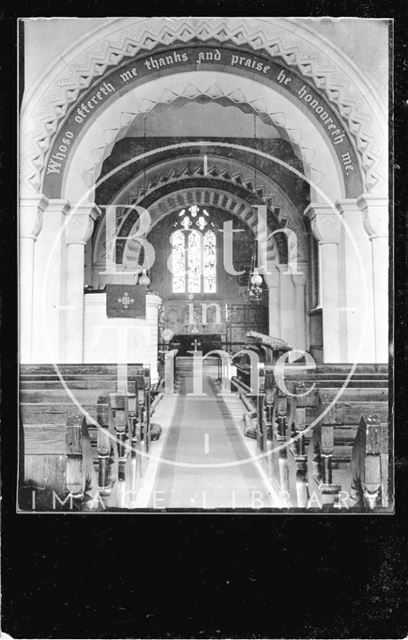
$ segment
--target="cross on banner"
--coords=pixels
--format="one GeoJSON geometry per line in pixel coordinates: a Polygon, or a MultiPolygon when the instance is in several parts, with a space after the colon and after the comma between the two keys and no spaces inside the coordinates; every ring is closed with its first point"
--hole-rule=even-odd
{"type": "Polygon", "coordinates": [[[108,318],[118,318],[122,317],[129,318],[146,318],[146,287],[138,285],[121,285],[111,284],[106,286],[106,314],[108,318]]]}
{"type": "Polygon", "coordinates": [[[133,298],[130,297],[127,290],[121,298],[118,298],[118,302],[123,305],[123,306],[126,310],[131,304],[135,302],[133,298]]]}

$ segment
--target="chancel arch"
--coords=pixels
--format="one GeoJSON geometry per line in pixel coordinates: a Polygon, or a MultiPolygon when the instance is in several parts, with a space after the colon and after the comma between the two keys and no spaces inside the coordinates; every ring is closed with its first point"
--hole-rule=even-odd
{"type": "Polygon", "coordinates": [[[343,486],[371,506],[388,506],[386,399],[388,340],[388,180],[386,67],[374,78],[371,58],[387,44],[387,24],[339,24],[337,20],[160,17],[156,18],[106,18],[100,22],[63,19],[51,37],[49,20],[29,21],[26,66],[42,71],[26,80],[20,132],[20,340],[22,424],[25,429],[24,499],[33,506],[32,487],[48,484],[49,457],[42,448],[33,464],[30,448],[39,433],[42,446],[58,446],[56,474],[64,499],[73,488],[79,510],[92,508],[90,496],[100,492],[99,507],[123,508],[131,492],[131,509],[149,509],[157,487],[170,491],[165,509],[198,506],[196,487],[215,488],[210,508],[225,508],[225,488],[234,492],[232,509],[249,506],[249,488],[262,486],[269,506],[286,508],[287,495],[298,510],[315,506],[308,496],[317,492],[325,510],[343,508],[343,486]],[[287,386],[280,387],[278,363],[284,361],[287,386]],[[360,35],[371,31],[379,37],[364,43],[360,35]],[[65,50],[58,33],[73,44],[65,50]]]}
{"type": "Polygon", "coordinates": [[[173,103],[177,98],[180,104],[203,97],[225,107],[235,104],[256,113],[258,118],[268,122],[277,130],[283,130],[285,138],[291,143],[303,165],[304,176],[311,180],[312,200],[320,200],[318,192],[314,192],[314,184],[335,199],[350,196],[361,191],[362,186],[359,163],[356,155],[351,171],[346,171],[346,167],[336,154],[338,147],[322,131],[320,125],[303,112],[303,108],[281,92],[280,87],[271,87],[230,72],[180,72],[171,76],[162,76],[155,80],[140,85],[114,101],[85,130],[73,153],[71,163],[67,162],[63,176],[55,170],[55,163],[46,167],[44,189],[55,198],[61,192],[64,198],[74,202],[86,195],[87,200],[93,200],[93,187],[97,182],[104,158],[108,157],[116,141],[126,134],[138,114],[149,114],[157,105],[173,103]]]}
{"type": "MultiPolygon", "coordinates": [[[[298,234],[299,259],[306,260],[305,230],[303,217],[285,194],[269,180],[265,185],[266,194],[260,186],[256,192],[250,180],[243,184],[240,174],[235,173],[232,178],[225,173],[219,177],[214,175],[216,167],[211,165],[207,176],[202,175],[202,168],[199,164],[198,171],[182,171],[168,180],[166,172],[161,171],[162,180],[157,180],[151,188],[138,186],[138,179],[130,183],[119,192],[111,202],[118,206],[122,205],[123,214],[118,222],[118,231],[120,235],[128,234],[138,215],[134,209],[126,210],[126,202],[146,208],[149,212],[152,220],[152,226],[170,211],[187,207],[193,203],[219,207],[227,210],[249,222],[254,234],[257,226],[257,206],[264,205],[267,201],[268,219],[271,223],[270,232],[288,225],[298,234]]],[[[104,220],[102,217],[98,230],[94,250],[98,252],[101,239],[105,240],[104,220]]]]}
{"type": "MultiPolygon", "coordinates": [[[[283,208],[299,208],[300,202],[295,199],[301,189],[293,190],[280,186],[278,181],[284,173],[275,174],[277,179],[273,179],[273,169],[282,168],[271,161],[265,164],[265,170],[262,169],[260,158],[253,154],[253,160],[256,166],[249,164],[250,148],[240,154],[234,149],[218,148],[212,145],[207,149],[196,150],[192,141],[190,149],[174,149],[172,157],[151,162],[148,166],[138,170],[136,177],[133,168],[129,167],[131,175],[129,180],[125,174],[122,181],[119,171],[115,176],[121,186],[116,186],[115,201],[120,202],[126,202],[130,198],[133,204],[137,204],[164,185],[176,184],[180,179],[201,178],[217,181],[223,186],[227,183],[246,192],[246,197],[251,198],[257,197],[283,213],[283,208]]],[[[97,200],[103,201],[108,194],[104,190],[110,186],[109,181],[106,188],[104,184],[97,192],[97,200]]],[[[303,194],[308,195],[307,184],[303,194]]],[[[292,177],[286,169],[286,177],[292,177]]],[[[111,168],[111,163],[103,172],[111,168]]]]}
{"type": "MultiPolygon", "coordinates": [[[[255,150],[261,139],[288,148],[288,173],[295,169],[306,178],[302,187],[281,188],[287,200],[295,205],[296,232],[317,238],[318,271],[325,274],[330,245],[336,244],[335,270],[341,286],[341,260],[353,250],[341,226],[338,235],[325,235],[326,221],[340,216],[340,221],[358,227],[369,291],[374,275],[370,250],[372,224],[361,222],[376,207],[384,205],[383,134],[378,128],[382,111],[370,89],[371,108],[364,94],[365,84],[346,61],[342,78],[339,73],[340,52],[328,50],[334,65],[325,68],[316,52],[319,37],[297,27],[296,38],[309,45],[304,59],[298,44],[287,49],[273,29],[288,29],[279,20],[272,30],[265,21],[254,21],[260,28],[250,34],[235,21],[196,21],[185,30],[180,20],[168,32],[159,18],[155,37],[144,34],[144,21],[132,23],[140,26],[139,34],[119,39],[115,54],[109,44],[105,63],[93,61],[82,74],[72,67],[72,78],[65,80],[56,66],[49,82],[66,87],[63,99],[59,87],[52,98],[43,82],[33,94],[31,105],[23,109],[22,195],[28,199],[24,212],[41,205],[45,214],[36,247],[38,265],[59,227],[63,226],[72,212],[78,214],[63,232],[57,251],[63,273],[53,309],[70,307],[70,298],[78,300],[86,279],[83,275],[75,295],[62,264],[75,260],[92,237],[92,227],[100,228],[100,194],[111,187],[105,171],[119,146],[128,146],[127,164],[133,168],[118,187],[124,192],[134,178],[147,193],[136,192],[134,201],[153,210],[161,198],[171,198],[175,187],[186,190],[208,188],[215,189],[223,182],[222,190],[245,199],[250,207],[263,203],[272,210],[281,208],[268,201],[268,178],[282,186],[275,171],[265,166],[259,170],[255,150]],[[169,113],[194,113],[194,108],[223,113],[224,120],[239,121],[238,132],[246,130],[240,123],[252,122],[254,130],[251,143],[241,145],[246,158],[224,148],[220,154],[215,140],[194,126],[188,126],[188,146],[201,142],[191,155],[210,161],[210,177],[187,171],[184,176],[158,175],[160,142],[169,142],[172,131],[165,128],[169,113]],[[254,176],[252,189],[247,180],[238,184],[245,171],[230,175],[216,167],[217,155],[224,159],[230,155],[254,176]],[[157,140],[143,128],[156,121],[157,140]],[[44,97],[49,107],[41,113],[40,105],[44,97]],[[143,149],[146,139],[153,147],[143,149]],[[322,195],[326,194],[333,205],[329,205],[322,195]],[[253,158],[247,154],[253,144],[253,158]],[[73,234],[74,227],[85,231],[73,234]],[[207,149],[202,145],[208,139],[207,149]]],[[[337,349],[333,334],[356,320],[352,315],[328,322],[325,330],[333,333],[331,359],[340,360],[352,357],[353,341],[337,349]]],[[[322,291],[331,305],[346,308],[360,305],[355,291],[353,270],[346,270],[347,295],[322,291]]],[[[384,319],[370,294],[367,303],[375,312],[384,350],[384,319]]],[[[55,335],[75,324],[68,321],[61,310],[55,335]]],[[[299,258],[307,264],[311,248],[301,238],[299,258]]],[[[33,288],[41,286],[40,270],[35,269],[33,288]]],[[[189,155],[186,146],[179,150],[183,156],[189,155]]],[[[80,46],[77,52],[79,58],[85,50],[80,46]]],[[[113,170],[121,174],[117,163],[113,170]]]]}
{"type": "MultiPolygon", "coordinates": [[[[216,187],[210,186],[211,180],[201,176],[195,188],[183,186],[183,180],[173,183],[171,192],[162,195],[159,188],[155,193],[155,200],[147,204],[151,219],[151,228],[146,238],[155,245],[162,233],[170,234],[170,227],[161,224],[167,217],[171,218],[195,204],[221,220],[223,212],[228,214],[235,228],[238,221],[241,232],[245,227],[250,235],[243,233],[242,240],[250,247],[245,266],[249,270],[249,257],[256,249],[258,240],[266,239],[264,230],[258,235],[258,207],[263,201],[259,198],[252,203],[232,189],[222,189],[219,181],[216,187]],[[154,233],[157,226],[158,234],[154,233]]],[[[290,313],[290,303],[281,301],[282,294],[290,301],[294,299],[295,291],[290,271],[287,266],[288,258],[288,239],[286,233],[277,233],[281,229],[294,231],[298,240],[296,251],[297,262],[308,269],[309,251],[307,232],[302,217],[281,192],[280,209],[267,209],[268,230],[267,254],[268,271],[264,276],[266,287],[264,302],[269,308],[269,327],[290,341],[295,342],[296,315],[290,313]],[[276,277],[284,286],[276,288],[276,277]]],[[[89,241],[88,254],[93,266],[89,274],[88,284],[98,288],[108,282],[103,274],[106,257],[106,234],[103,216],[93,240],[89,241]]],[[[118,234],[121,238],[130,237],[137,232],[139,215],[138,210],[121,206],[118,213],[118,234]]],[[[135,282],[134,274],[139,267],[141,245],[135,240],[127,254],[132,260],[121,267],[122,281],[135,282]],[[123,271],[129,270],[129,276],[123,277],[123,271]]],[[[171,290],[171,276],[168,269],[163,268],[159,274],[154,266],[151,271],[153,289],[157,288],[157,282],[166,283],[164,288],[159,286],[161,298],[166,298],[166,291],[171,290]]],[[[242,267],[242,243],[236,235],[234,242],[233,256],[236,270],[242,267]]],[[[220,278],[225,280],[222,254],[223,232],[221,222],[218,226],[219,270],[220,278]]],[[[127,199],[131,202],[133,189],[131,183],[112,200],[116,203],[123,203],[127,199]]],[[[304,299],[302,317],[296,322],[306,327],[306,303],[304,299]]],[[[217,296],[225,314],[224,293],[222,286],[217,296]]],[[[123,245],[118,249],[117,260],[122,263],[124,254],[123,245]]],[[[227,279],[236,281],[238,296],[240,291],[238,281],[227,274],[227,279]]],[[[309,296],[309,286],[303,290],[303,296],[309,296]]],[[[297,347],[305,348],[304,336],[297,347]]],[[[146,201],[138,199],[138,204],[144,207],[146,201]]],[[[174,304],[169,313],[175,313],[174,304]]],[[[167,252],[171,247],[167,241],[167,252]]],[[[241,300],[235,296],[236,304],[241,300]]]]}
{"type": "Polygon", "coordinates": [[[326,39],[322,45],[318,36],[305,26],[296,25],[296,36],[284,20],[277,19],[274,25],[263,19],[255,19],[250,30],[238,19],[196,19],[194,26],[178,19],[171,25],[164,19],[153,19],[156,30],[154,36],[143,19],[138,19],[130,25],[127,19],[120,20],[112,31],[112,26],[95,31],[88,41],[77,48],[73,48],[67,55],[71,63],[71,75],[68,80],[66,69],[57,62],[30,93],[30,101],[23,108],[23,121],[27,146],[27,161],[22,170],[27,183],[38,189],[40,185],[39,179],[46,154],[59,123],[65,116],[69,108],[95,79],[144,51],[154,52],[155,47],[163,46],[168,50],[171,43],[195,41],[198,46],[210,43],[224,43],[261,53],[271,60],[281,60],[287,69],[296,71],[315,87],[334,105],[347,123],[346,127],[356,139],[356,146],[362,156],[362,164],[367,175],[365,189],[377,191],[386,188],[385,152],[384,107],[373,89],[349,59],[326,39]],[[91,41],[100,50],[98,55],[94,50],[91,58],[87,51],[91,41]],[[115,45],[111,39],[105,44],[106,33],[110,31],[118,38],[115,45]]]}

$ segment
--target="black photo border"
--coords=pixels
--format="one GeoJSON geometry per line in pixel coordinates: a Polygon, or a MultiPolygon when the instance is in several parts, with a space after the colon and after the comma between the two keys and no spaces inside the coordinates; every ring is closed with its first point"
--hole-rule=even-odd
{"type": "Polygon", "coordinates": [[[362,2],[358,8],[350,2],[259,2],[188,2],[181,0],[177,5],[152,3],[125,6],[118,2],[10,2],[1,12],[0,173],[1,187],[1,317],[2,581],[2,631],[16,638],[405,638],[408,632],[406,604],[407,588],[407,408],[405,375],[407,358],[407,251],[406,247],[408,116],[408,9],[386,2],[362,2]],[[16,81],[18,17],[76,16],[85,17],[139,15],[253,16],[394,18],[393,34],[394,75],[390,85],[390,141],[396,140],[390,159],[391,190],[394,194],[394,294],[395,365],[394,396],[395,426],[395,515],[334,517],[327,515],[281,517],[240,515],[174,515],[166,519],[154,514],[116,518],[67,517],[62,514],[34,517],[15,513],[17,430],[17,242],[16,223],[17,133],[19,93],[16,81]]]}

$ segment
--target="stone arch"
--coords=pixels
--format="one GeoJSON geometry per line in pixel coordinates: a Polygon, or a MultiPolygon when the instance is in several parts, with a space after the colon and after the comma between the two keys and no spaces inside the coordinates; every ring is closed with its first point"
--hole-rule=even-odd
{"type": "MultiPolygon", "coordinates": [[[[152,223],[150,229],[154,228],[159,222],[176,211],[186,208],[193,203],[203,206],[213,207],[231,214],[244,223],[255,237],[257,232],[257,216],[256,212],[247,201],[233,193],[211,187],[201,186],[203,187],[175,189],[172,193],[159,197],[149,209],[152,223]]],[[[95,237],[93,252],[93,264],[103,264],[106,253],[105,230],[104,218],[102,219],[95,237]]],[[[271,263],[280,264],[279,243],[275,235],[268,243],[268,258],[271,263]]],[[[127,217],[133,214],[134,222],[125,234],[129,236],[136,232],[138,216],[134,210],[128,210],[118,222],[118,228],[122,229],[127,217]]],[[[306,261],[303,253],[307,246],[303,244],[299,248],[300,253],[299,260],[306,261]]],[[[140,245],[135,242],[139,248],[134,254],[134,261],[137,265],[140,245]]],[[[269,228],[268,233],[273,229],[269,228]]],[[[120,231],[118,235],[122,235],[120,231]]]]}
{"type": "MultiPolygon", "coordinates": [[[[75,44],[70,55],[46,73],[46,78],[24,101],[21,126],[21,144],[22,244],[26,245],[22,280],[25,290],[21,295],[21,308],[27,309],[26,318],[35,317],[35,328],[24,337],[24,357],[31,358],[41,320],[36,291],[44,280],[43,266],[51,244],[64,225],[69,211],[77,205],[75,194],[71,203],[51,195],[48,205],[40,192],[45,164],[59,135],[65,133],[64,124],[78,101],[88,91],[95,91],[101,79],[132,64],[138,54],[164,55],[171,45],[181,51],[182,47],[227,46],[277,64],[303,81],[330,104],[339,117],[359,156],[364,179],[362,187],[368,194],[344,197],[339,178],[331,197],[343,196],[337,204],[338,210],[355,223],[375,296],[369,303],[374,320],[368,333],[376,352],[365,351],[377,362],[385,361],[387,344],[386,337],[386,279],[377,275],[387,260],[386,244],[387,194],[387,121],[369,82],[362,78],[349,60],[324,39],[290,20],[202,19],[176,19],[169,24],[165,18],[109,20],[107,27],[90,36],[82,45],[75,44]],[[383,222],[379,227],[366,223],[374,219],[383,222]],[[364,228],[357,229],[363,211],[364,228]]],[[[58,349],[54,352],[75,362],[81,362],[83,342],[83,248],[97,214],[92,201],[79,208],[78,216],[72,216],[69,235],[60,237],[57,274],[64,272],[65,279],[48,288],[53,296],[47,302],[47,332],[58,349]]],[[[348,247],[342,236],[322,235],[325,224],[334,218],[333,211],[315,200],[306,212],[314,231],[329,247],[338,244],[335,259],[328,250],[322,260],[322,273],[329,273],[335,263],[335,287],[325,284],[323,341],[328,362],[339,362],[352,354],[352,340],[338,341],[343,326],[338,319],[338,309],[342,301],[335,291],[343,286],[361,318],[359,281],[351,265],[347,272],[347,283],[340,267],[347,266],[348,247]]],[[[239,97],[238,104],[256,106],[245,87],[243,94],[233,93],[247,82],[247,78],[224,68],[222,86],[227,98],[239,97]],[[224,78],[235,83],[226,93],[224,78]]],[[[290,133],[296,137],[303,127],[293,130],[288,118],[294,105],[287,99],[287,105],[272,112],[285,118],[283,126],[290,133]]],[[[191,88],[205,93],[207,88],[193,83],[182,86],[187,94],[177,93],[180,100],[199,96],[191,88]]],[[[322,143],[321,163],[328,156],[327,171],[333,177],[333,159],[322,143]]],[[[98,163],[98,144],[86,148],[94,156],[92,167],[98,163]]],[[[205,73],[214,75],[214,70],[204,66],[196,76],[202,83],[205,73]]],[[[176,80],[176,74],[163,76],[163,89],[176,80]]],[[[273,96],[283,104],[283,93],[274,85],[273,96]]],[[[103,128],[99,133],[106,144],[105,135],[114,137],[116,133],[103,128]]],[[[35,348],[42,358],[44,349],[41,339],[35,348]]],[[[348,328],[355,326],[348,316],[343,325],[348,328]]],[[[295,120],[299,122],[305,114],[299,108],[295,120]]],[[[103,125],[102,116],[93,119],[94,124],[103,125]]],[[[296,292],[304,287],[301,282],[295,282],[296,292]]],[[[76,175],[82,180],[80,165],[76,175]]],[[[114,107],[119,101],[102,106],[114,107]]],[[[213,81],[208,87],[219,86],[213,81]]]]}
{"type": "MultiPolygon", "coordinates": [[[[130,96],[103,120],[109,121],[109,128],[105,130],[102,121],[98,125],[98,131],[103,134],[96,136],[98,146],[89,149],[89,158],[88,169],[83,170],[82,177],[84,182],[88,187],[96,180],[100,174],[104,160],[108,157],[118,141],[126,137],[128,131],[140,120],[150,113],[154,113],[169,105],[176,107],[180,107],[193,102],[221,104],[226,107],[234,107],[246,113],[251,113],[266,124],[272,125],[279,133],[282,139],[288,141],[296,156],[302,164],[306,176],[318,180],[319,170],[313,165],[313,158],[316,153],[314,149],[301,144],[301,132],[286,125],[283,113],[270,113],[265,110],[265,106],[261,100],[248,102],[242,92],[230,92],[228,96],[218,85],[214,84],[203,90],[189,83],[180,96],[174,87],[170,90],[165,89],[157,99],[151,97],[147,100],[144,96],[139,97],[139,104],[135,104],[134,96],[130,96]],[[132,105],[133,112],[126,111],[126,104],[132,105]],[[137,112],[138,106],[142,109],[137,112]]],[[[81,153],[82,160],[86,157],[81,153]]]]}
{"type": "Polygon", "coordinates": [[[280,163],[280,159],[269,159],[262,155],[258,155],[255,148],[246,147],[241,149],[226,145],[210,142],[207,149],[205,143],[191,141],[188,145],[184,144],[181,148],[170,146],[165,150],[162,149],[139,162],[139,145],[132,146],[130,138],[129,144],[119,150],[118,155],[122,164],[112,155],[104,168],[96,194],[95,202],[102,204],[113,202],[127,203],[131,199],[134,204],[141,201],[163,185],[170,185],[182,179],[203,178],[225,184],[233,185],[251,200],[255,198],[263,200],[268,206],[282,209],[297,210],[301,216],[309,199],[309,185],[305,180],[303,185],[299,162],[294,156],[287,159],[294,171],[288,169],[280,163]]]}
{"type": "MultiPolygon", "coordinates": [[[[87,199],[92,200],[93,185],[97,181],[102,163],[111,151],[116,141],[124,136],[138,114],[151,112],[157,105],[196,99],[216,100],[224,106],[234,105],[251,111],[273,124],[296,149],[303,163],[305,176],[334,199],[359,194],[363,190],[359,166],[352,172],[346,174],[337,154],[338,150],[329,141],[321,126],[315,121],[299,105],[276,89],[235,73],[224,71],[220,73],[211,71],[179,72],[171,76],[161,76],[153,81],[144,83],[115,100],[90,124],[77,144],[72,155],[60,172],[54,170],[55,158],[59,158],[58,154],[51,154],[46,171],[48,196],[57,197],[61,188],[65,198],[75,202],[88,192],[87,199]]],[[[321,199],[317,193],[312,193],[312,199],[321,199]]],[[[358,165],[357,155],[353,155],[358,165]]]]}
{"type": "Polygon", "coordinates": [[[130,200],[133,204],[137,204],[164,185],[176,184],[182,178],[210,178],[219,182],[221,186],[226,183],[247,191],[251,198],[257,197],[264,201],[268,206],[279,209],[281,216],[286,217],[288,211],[296,210],[296,206],[289,195],[272,178],[264,173],[259,167],[255,168],[234,157],[232,153],[227,157],[223,155],[206,154],[206,165],[205,169],[203,157],[193,153],[187,155],[187,148],[183,153],[174,158],[170,158],[153,163],[137,175],[124,183],[111,199],[112,202],[124,202],[130,200]]]}
{"type": "Polygon", "coordinates": [[[64,63],[59,61],[51,67],[25,101],[22,112],[22,126],[24,143],[23,176],[25,182],[37,191],[41,185],[39,180],[44,164],[44,159],[61,120],[83,89],[90,86],[95,79],[143,51],[154,51],[156,47],[167,47],[176,42],[226,43],[261,53],[272,60],[277,58],[283,60],[286,66],[308,79],[336,108],[343,118],[360,154],[366,178],[365,187],[367,191],[386,190],[387,161],[386,146],[386,119],[380,102],[373,88],[361,75],[351,61],[326,40],[304,26],[285,19],[254,19],[245,22],[239,18],[181,18],[170,20],[162,18],[136,19],[124,18],[111,21],[64,54],[64,63]],[[65,60],[69,65],[68,73],[65,60]]]}

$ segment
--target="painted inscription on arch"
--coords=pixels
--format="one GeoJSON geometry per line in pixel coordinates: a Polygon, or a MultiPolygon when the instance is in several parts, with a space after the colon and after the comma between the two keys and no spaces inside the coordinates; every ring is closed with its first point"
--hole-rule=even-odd
{"type": "Polygon", "coordinates": [[[69,158],[82,133],[98,111],[102,110],[115,95],[119,96],[145,81],[148,77],[169,72],[176,72],[208,70],[217,66],[225,70],[230,69],[245,75],[250,74],[264,83],[271,82],[290,94],[319,124],[325,132],[337,156],[344,175],[347,195],[352,196],[362,191],[361,179],[358,160],[353,146],[339,116],[334,111],[333,107],[302,77],[292,70],[275,61],[265,59],[258,55],[225,47],[198,47],[178,48],[167,52],[152,54],[132,60],[122,67],[116,69],[86,91],[72,107],[63,122],[50,150],[44,176],[44,193],[49,197],[60,197],[63,175],[69,158]]]}

